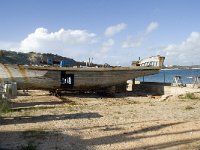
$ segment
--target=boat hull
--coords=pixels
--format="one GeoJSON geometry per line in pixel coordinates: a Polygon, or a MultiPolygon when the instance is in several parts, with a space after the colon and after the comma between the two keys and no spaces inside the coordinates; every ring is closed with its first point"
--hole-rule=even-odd
{"type": "Polygon", "coordinates": [[[94,90],[119,85],[124,83],[128,80],[143,76],[155,74],[159,72],[160,68],[156,67],[128,67],[106,68],[81,68],[47,67],[36,67],[30,66],[16,65],[0,64],[0,82],[17,82],[18,89],[38,89],[53,90],[62,88],[68,90],[94,90]]]}

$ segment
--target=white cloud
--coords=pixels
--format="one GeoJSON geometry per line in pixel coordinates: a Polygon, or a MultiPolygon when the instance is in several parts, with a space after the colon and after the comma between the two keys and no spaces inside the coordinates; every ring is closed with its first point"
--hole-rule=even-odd
{"type": "Polygon", "coordinates": [[[198,32],[192,32],[188,38],[179,44],[171,44],[164,47],[159,53],[167,57],[166,58],[167,63],[183,65],[185,65],[200,64],[199,53],[200,55],[200,33],[198,32]]]}
{"type": "Polygon", "coordinates": [[[151,22],[146,29],[146,34],[148,34],[152,32],[158,28],[159,24],[156,22],[151,22]]]}
{"type": "Polygon", "coordinates": [[[102,44],[101,52],[104,53],[108,52],[113,46],[115,43],[116,42],[112,39],[108,39],[107,41],[102,44]]]}
{"type": "Polygon", "coordinates": [[[141,34],[135,37],[129,36],[124,42],[123,40],[122,47],[123,48],[131,48],[140,47],[144,41],[145,38],[151,33],[159,27],[157,26],[159,26],[157,22],[151,22],[147,27],[145,31],[146,32],[144,32],[141,34]]]}
{"type": "Polygon", "coordinates": [[[135,38],[130,36],[126,39],[128,40],[125,40],[122,44],[122,48],[131,48],[140,47],[141,46],[144,39],[143,40],[143,36],[139,36],[135,38]]]}
{"type": "Polygon", "coordinates": [[[20,45],[19,49],[26,52],[34,50],[35,51],[41,51],[48,52],[52,49],[56,50],[61,49],[65,49],[69,47],[69,46],[78,45],[89,44],[95,41],[95,36],[97,36],[93,33],[90,33],[84,30],[68,30],[60,29],[59,31],[55,32],[48,32],[48,30],[44,28],[37,28],[34,32],[28,35],[20,44],[20,45]]]}
{"type": "Polygon", "coordinates": [[[119,23],[121,24],[114,25],[107,28],[106,29],[104,35],[105,33],[105,36],[109,37],[113,36],[118,33],[125,29],[126,29],[127,25],[124,23],[119,23]]]}
{"type": "MultiPolygon", "coordinates": [[[[83,60],[87,60],[89,57],[94,58],[94,63],[102,63],[109,62],[110,64],[114,63],[114,64],[118,61],[123,63],[131,61],[132,57],[129,57],[125,51],[121,50],[118,44],[115,40],[113,36],[118,33],[125,29],[127,25],[124,22],[115,26],[109,27],[105,33],[106,37],[105,36],[101,37],[98,36],[94,33],[84,30],[79,30],[61,29],[55,32],[51,32],[44,28],[38,28],[33,32],[29,34],[22,40],[17,43],[13,42],[0,42],[0,49],[20,51],[23,52],[28,52],[32,51],[42,53],[52,53],[60,55],[82,61],[83,60]]],[[[137,47],[141,46],[141,45],[144,40],[145,30],[142,34],[135,37],[129,36],[123,44],[123,48],[133,47],[137,47]]]]}

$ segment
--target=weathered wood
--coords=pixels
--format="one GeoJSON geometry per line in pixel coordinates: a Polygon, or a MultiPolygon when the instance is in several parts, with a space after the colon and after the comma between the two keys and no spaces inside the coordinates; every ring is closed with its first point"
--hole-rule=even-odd
{"type": "Polygon", "coordinates": [[[69,68],[61,67],[63,68],[57,67],[44,67],[40,66],[36,67],[30,66],[14,65],[10,65],[0,64],[0,77],[1,81],[7,82],[12,81],[17,82],[18,89],[47,89],[47,90],[63,88],[70,90],[76,90],[99,89],[113,86],[122,84],[126,82],[127,80],[136,78],[141,76],[150,75],[158,73],[160,68],[156,67],[127,67],[105,68],[69,68]],[[61,72],[63,72],[67,75],[68,74],[73,76],[73,86],[61,86],[61,72]]]}

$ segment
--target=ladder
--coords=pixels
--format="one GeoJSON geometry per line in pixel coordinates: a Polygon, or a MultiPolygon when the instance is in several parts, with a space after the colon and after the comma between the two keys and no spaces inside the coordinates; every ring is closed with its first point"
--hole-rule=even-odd
{"type": "Polygon", "coordinates": [[[194,76],[193,79],[193,89],[196,85],[198,89],[200,86],[200,76],[194,76]]]}
{"type": "Polygon", "coordinates": [[[172,81],[171,86],[184,87],[186,85],[184,84],[183,84],[181,76],[174,76],[172,81]]]}

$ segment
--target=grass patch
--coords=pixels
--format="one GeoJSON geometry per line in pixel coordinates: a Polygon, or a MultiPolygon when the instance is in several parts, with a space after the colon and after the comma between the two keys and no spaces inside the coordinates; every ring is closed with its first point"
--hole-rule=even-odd
{"type": "Polygon", "coordinates": [[[198,97],[194,95],[196,94],[192,93],[186,93],[185,96],[186,99],[198,99],[198,97]]]}
{"type": "Polygon", "coordinates": [[[11,110],[10,106],[11,108],[10,104],[11,105],[9,101],[0,101],[0,116],[5,113],[7,113],[11,111],[11,110]]]}
{"type": "Polygon", "coordinates": [[[199,97],[198,97],[193,93],[187,93],[184,95],[179,96],[179,98],[184,99],[191,99],[189,100],[199,99],[199,97]]]}

